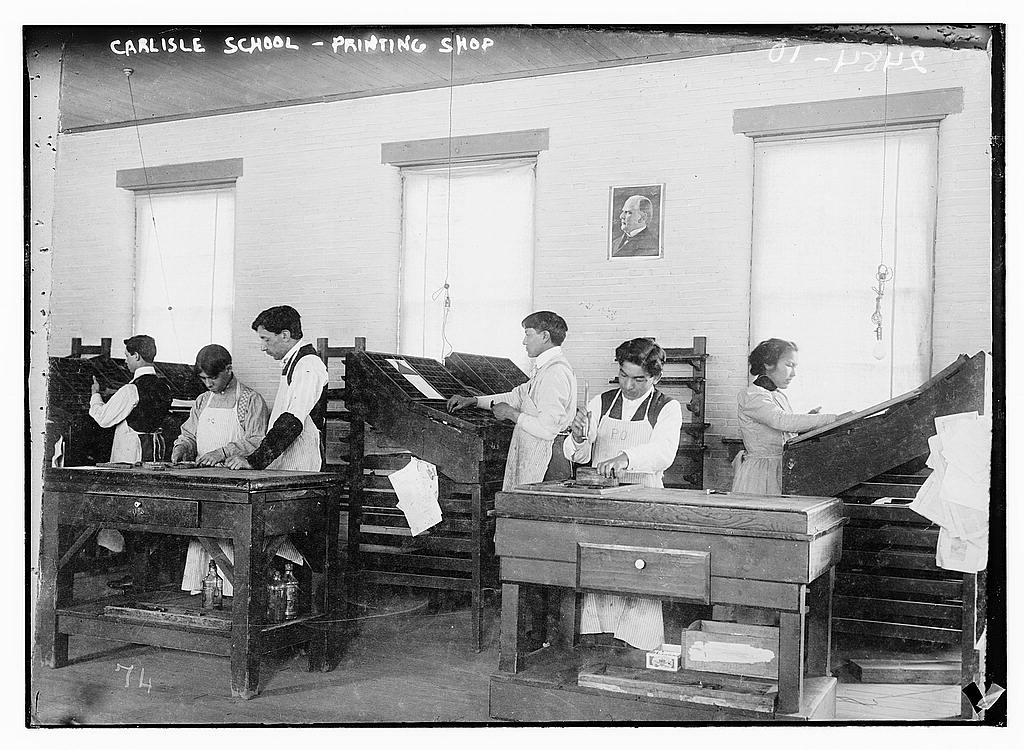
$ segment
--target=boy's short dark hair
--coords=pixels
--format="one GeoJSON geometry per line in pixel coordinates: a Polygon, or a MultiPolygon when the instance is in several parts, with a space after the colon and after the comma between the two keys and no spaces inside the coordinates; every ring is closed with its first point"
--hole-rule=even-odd
{"type": "Polygon", "coordinates": [[[278,334],[285,330],[289,331],[292,339],[298,340],[303,337],[300,315],[293,307],[285,305],[268,308],[262,312],[252,321],[251,328],[255,331],[261,326],[266,330],[272,333],[278,334]]]}
{"type": "Polygon", "coordinates": [[[146,335],[135,335],[124,340],[124,345],[127,352],[133,354],[139,355],[143,361],[154,363],[157,355],[157,348],[156,343],[153,337],[146,335]]]}
{"type": "Polygon", "coordinates": [[[566,321],[556,313],[549,311],[537,311],[529,315],[522,320],[522,328],[531,328],[537,331],[548,331],[553,345],[561,345],[565,338],[568,328],[566,321]]]}
{"type": "Polygon", "coordinates": [[[642,368],[651,377],[657,377],[661,376],[666,358],[666,352],[652,338],[642,337],[625,341],[616,348],[615,354],[616,362],[620,365],[624,362],[629,362],[642,368]]]}

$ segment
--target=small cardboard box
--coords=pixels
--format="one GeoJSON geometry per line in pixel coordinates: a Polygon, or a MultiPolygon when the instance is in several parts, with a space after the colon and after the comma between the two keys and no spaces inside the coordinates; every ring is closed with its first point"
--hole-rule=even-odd
{"type": "Polygon", "coordinates": [[[661,646],[646,653],[646,668],[651,669],[676,672],[680,669],[682,657],[682,646],[678,644],[662,644],[661,646]]]}
{"type": "Polygon", "coordinates": [[[775,627],[700,620],[691,624],[683,633],[683,648],[684,665],[687,670],[704,671],[778,679],[779,628],[775,627]]]}

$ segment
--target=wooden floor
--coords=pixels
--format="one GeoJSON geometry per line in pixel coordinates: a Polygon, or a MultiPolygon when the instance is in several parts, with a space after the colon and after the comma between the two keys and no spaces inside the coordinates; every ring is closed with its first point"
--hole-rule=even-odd
{"type": "MultiPolygon", "coordinates": [[[[485,649],[477,654],[472,646],[469,608],[457,603],[431,611],[422,595],[405,594],[400,597],[376,599],[361,621],[334,625],[351,631],[339,666],[331,673],[307,673],[301,652],[280,652],[264,660],[260,697],[246,702],[230,699],[227,658],[79,637],[70,638],[71,664],[55,671],[33,665],[29,699],[32,725],[202,725],[488,723],[488,679],[497,664],[497,602],[488,605],[485,621],[485,649]]],[[[840,673],[836,720],[845,722],[922,721],[951,718],[959,713],[959,687],[951,685],[878,685],[844,682],[840,673]]]]}

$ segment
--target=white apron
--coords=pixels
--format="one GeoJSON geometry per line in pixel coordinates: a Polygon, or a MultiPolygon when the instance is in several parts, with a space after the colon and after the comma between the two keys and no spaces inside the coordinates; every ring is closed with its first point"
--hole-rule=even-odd
{"type": "MultiPolygon", "coordinates": [[[[581,616],[580,633],[612,633],[614,637],[624,641],[635,648],[648,650],[661,646],[664,641],[664,627],[661,600],[644,597],[587,593],[585,597],[581,616]]],[[[649,393],[642,421],[628,421],[612,418],[607,414],[602,415],[598,425],[597,435],[593,448],[592,465],[619,455],[623,450],[649,443],[653,435],[654,429],[647,417],[653,395],[653,388],[649,393]]],[[[620,481],[640,484],[645,487],[663,488],[662,474],[627,472],[616,472],[620,481]]],[[[620,392],[613,401],[608,413],[622,397],[620,392]]]]}
{"type": "MultiPolygon", "coordinates": [[[[514,429],[507,457],[502,490],[510,491],[518,485],[542,482],[552,457],[553,439],[538,438],[525,431],[517,424],[514,429]]],[[[539,379],[540,369],[530,381],[527,394],[523,399],[520,409],[523,413],[533,416],[539,415],[539,410],[533,398],[533,391],[539,379]]],[[[543,369],[557,365],[561,361],[556,359],[545,365],[543,369]]],[[[563,362],[561,366],[569,366],[563,362]]]]}
{"type": "MultiPolygon", "coordinates": [[[[240,388],[236,378],[234,401],[230,407],[215,407],[208,405],[200,414],[196,430],[197,457],[243,438],[242,430],[237,417],[237,407],[240,388]]],[[[201,592],[203,578],[207,573],[211,558],[196,538],[189,541],[181,587],[182,591],[189,591],[194,594],[201,592]]],[[[228,560],[233,563],[233,548],[229,540],[217,541],[228,560]]],[[[233,586],[223,575],[223,596],[233,596],[233,586]]]]}
{"type": "MultiPolygon", "coordinates": [[[[503,491],[510,491],[518,485],[542,482],[551,459],[553,440],[539,438],[525,431],[517,424],[514,429],[508,452],[503,482],[503,491]]],[[[539,411],[531,395],[527,395],[522,401],[521,412],[535,416],[539,411]]]]}

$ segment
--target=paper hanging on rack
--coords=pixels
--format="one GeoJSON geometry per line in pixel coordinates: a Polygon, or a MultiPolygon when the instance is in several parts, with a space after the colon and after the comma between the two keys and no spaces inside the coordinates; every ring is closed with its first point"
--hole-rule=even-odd
{"type": "Polygon", "coordinates": [[[432,399],[444,399],[443,395],[435,389],[413,368],[405,361],[405,360],[388,358],[387,361],[411,384],[423,395],[427,398],[432,399]]]}
{"type": "Polygon", "coordinates": [[[51,461],[51,467],[56,468],[63,467],[63,452],[64,444],[63,435],[61,435],[56,442],[54,448],[54,452],[51,461]]]}
{"type": "Polygon", "coordinates": [[[935,563],[941,568],[963,572],[977,572],[985,569],[987,563],[988,541],[991,437],[991,418],[974,412],[968,412],[935,418],[936,434],[928,439],[930,453],[926,464],[933,470],[909,508],[940,526],[935,563]]]}
{"type": "Polygon", "coordinates": [[[438,478],[435,466],[413,456],[408,465],[389,475],[389,479],[399,499],[397,506],[405,515],[413,536],[416,536],[442,521],[442,513],[438,500],[438,478]]]}

